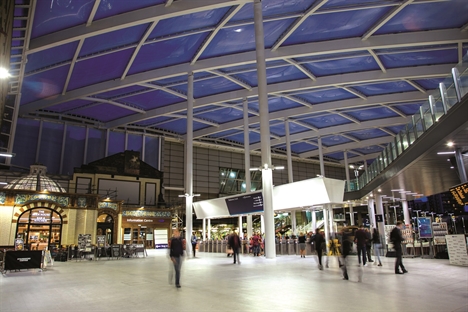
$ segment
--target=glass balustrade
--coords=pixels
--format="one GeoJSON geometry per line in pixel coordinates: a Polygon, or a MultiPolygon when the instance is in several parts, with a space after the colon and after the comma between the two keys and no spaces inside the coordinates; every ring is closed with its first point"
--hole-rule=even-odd
{"type": "Polygon", "coordinates": [[[468,93],[468,54],[462,59],[464,60],[452,70],[452,75],[446,77],[439,85],[439,89],[437,93],[430,95],[428,101],[423,104],[418,112],[411,118],[411,122],[405,126],[403,130],[395,136],[394,142],[390,142],[382,152],[367,169],[367,172],[363,172],[358,178],[349,181],[350,191],[356,191],[363,187],[376,177],[399,156],[431,127],[454,106],[458,104],[459,100],[468,93]]]}

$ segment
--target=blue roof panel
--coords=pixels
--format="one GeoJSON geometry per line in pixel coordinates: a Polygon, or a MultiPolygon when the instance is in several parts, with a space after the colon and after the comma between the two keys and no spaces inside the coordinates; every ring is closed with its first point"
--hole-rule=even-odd
{"type": "Polygon", "coordinates": [[[373,108],[368,109],[352,110],[347,110],[346,113],[347,114],[357,119],[362,122],[363,121],[373,120],[375,119],[386,118],[395,117],[399,116],[399,115],[390,109],[386,107],[375,107],[373,108]]]}
{"type": "Polygon", "coordinates": [[[47,108],[47,110],[60,113],[67,112],[88,105],[92,103],[92,101],[77,99],[78,100],[74,100],[50,107],[47,108]]]}
{"type": "Polygon", "coordinates": [[[122,47],[138,43],[140,39],[143,35],[145,31],[148,26],[147,24],[143,24],[131,27],[122,29],[107,33],[87,38],[85,40],[79,54],[80,57],[87,55],[93,54],[102,51],[107,51],[118,47],[122,47]]]}
{"type": "Polygon", "coordinates": [[[387,68],[393,68],[413,66],[431,65],[440,64],[449,64],[451,63],[456,64],[458,61],[458,53],[457,49],[452,49],[448,50],[424,51],[409,53],[403,53],[384,55],[378,55],[383,64],[387,68]]]}
{"type": "Polygon", "coordinates": [[[134,114],[136,113],[127,109],[109,104],[102,104],[89,106],[82,109],[77,110],[76,113],[82,116],[88,117],[92,119],[97,118],[94,116],[100,116],[99,121],[107,122],[130,115],[134,114]],[[104,114],[101,112],[107,112],[104,114]]]}
{"type": "Polygon", "coordinates": [[[148,88],[136,85],[135,85],[127,87],[113,90],[97,94],[96,96],[105,99],[109,99],[117,97],[120,97],[124,95],[128,95],[146,90],[148,90],[148,88]]]}
{"type": "Polygon", "coordinates": [[[232,135],[232,134],[236,134],[241,130],[237,129],[232,129],[228,130],[212,134],[211,133],[211,137],[218,138],[220,138],[232,135]]]}
{"type": "MultiPolygon", "coordinates": [[[[222,77],[215,76],[210,79],[205,79],[194,82],[194,97],[199,98],[220,93],[233,91],[237,90],[242,89],[242,87],[222,77]]],[[[179,85],[171,88],[178,91],[184,94],[187,94],[187,84],[182,84],[184,85],[179,85]]]]}
{"type": "Polygon", "coordinates": [[[126,12],[144,8],[149,7],[154,5],[163,4],[167,1],[163,0],[143,0],[133,1],[111,0],[107,0],[105,1],[101,1],[95,16],[95,20],[97,20],[124,13],[126,12]]]}
{"type": "Polygon", "coordinates": [[[312,151],[317,149],[317,146],[310,144],[306,142],[301,142],[297,143],[291,144],[291,151],[298,154],[307,152],[312,151]]]}
{"type": "MultiPolygon", "coordinates": [[[[302,106],[303,105],[293,101],[286,98],[278,97],[269,97],[268,102],[269,112],[274,112],[302,106]]],[[[259,107],[258,100],[256,101],[249,101],[249,108],[256,110],[254,111],[259,111],[259,107]]]]}
{"type": "Polygon", "coordinates": [[[425,89],[428,90],[433,90],[438,88],[439,87],[439,83],[444,81],[444,78],[434,78],[430,79],[425,79],[415,80],[413,81],[417,83],[425,89]]]}
{"type": "Polygon", "coordinates": [[[52,96],[57,95],[61,93],[64,86],[65,79],[67,76],[69,69],[70,65],[66,65],[42,72],[31,75],[24,77],[22,88],[21,104],[29,103],[43,98],[52,96]]]}
{"type": "Polygon", "coordinates": [[[390,135],[389,134],[379,129],[375,128],[370,128],[372,129],[366,129],[355,131],[348,132],[347,134],[352,136],[358,139],[359,140],[364,140],[376,138],[386,136],[390,135]]]}
{"type": "MultiPolygon", "coordinates": [[[[162,129],[163,130],[168,131],[182,135],[186,134],[187,124],[186,120],[187,119],[184,118],[180,119],[176,119],[173,121],[157,126],[158,129],[162,129]]],[[[196,131],[207,127],[207,125],[206,124],[194,121],[193,123],[193,127],[194,131],[196,131]]]]}
{"type": "MultiPolygon", "coordinates": [[[[266,73],[267,79],[267,83],[270,84],[301,79],[306,79],[307,77],[306,75],[295,67],[296,66],[285,66],[267,69],[266,73]]],[[[237,78],[248,83],[251,86],[256,87],[258,80],[257,71],[252,71],[244,73],[235,75],[237,78]]]]}
{"type": "Polygon", "coordinates": [[[424,102],[419,102],[415,103],[407,103],[405,104],[391,105],[395,108],[401,111],[408,116],[411,116],[417,113],[424,102]]]}
{"type": "Polygon", "coordinates": [[[55,64],[60,64],[64,62],[70,62],[73,58],[75,52],[78,45],[77,41],[62,45],[45,50],[34,53],[27,56],[27,60],[25,72],[30,73],[35,71],[39,69],[46,68],[55,64]]]}
{"type": "MultiPolygon", "coordinates": [[[[367,3],[371,4],[375,4],[376,0],[330,0],[324,4],[322,8],[326,8],[345,7],[352,7],[358,5],[364,5],[367,3]]],[[[402,1],[400,0],[379,0],[379,5],[389,4],[394,3],[398,3],[402,1]]]]}
{"type": "Polygon", "coordinates": [[[348,143],[353,141],[351,140],[338,134],[339,135],[334,135],[330,136],[322,137],[322,144],[326,146],[327,147],[343,144],[348,143]]]}
{"type": "Polygon", "coordinates": [[[163,91],[157,90],[151,92],[147,92],[140,94],[123,98],[120,101],[140,107],[146,109],[152,109],[184,101],[184,99],[163,91]]]}
{"type": "Polygon", "coordinates": [[[129,71],[129,75],[137,73],[178,64],[189,62],[204,40],[207,34],[203,33],[164,41],[144,45],[140,50],[129,71]]]}
{"type": "Polygon", "coordinates": [[[300,120],[302,121],[310,124],[319,129],[335,126],[352,123],[352,121],[341,116],[336,114],[325,114],[315,117],[308,117],[300,120]]]}
{"type": "Polygon", "coordinates": [[[374,70],[380,69],[378,65],[375,61],[373,57],[369,55],[369,56],[358,57],[352,58],[346,58],[339,60],[324,61],[302,64],[315,75],[319,77],[322,76],[327,76],[331,75],[374,70]]]}
{"type": "Polygon", "coordinates": [[[228,12],[229,8],[225,7],[220,9],[204,11],[185,15],[172,18],[166,19],[159,21],[155,28],[148,38],[148,40],[155,38],[163,37],[168,36],[173,34],[182,33],[196,29],[205,29],[208,33],[212,30],[208,27],[216,26],[226,13],[228,12]]]}
{"type": "Polygon", "coordinates": [[[75,0],[71,6],[71,1],[36,1],[36,7],[32,29],[31,38],[35,38],[75,26],[85,24],[90,14],[94,4],[95,0],[87,0],[79,2],[75,0]]]}
{"type": "Polygon", "coordinates": [[[452,1],[420,4],[413,4],[406,7],[379,29],[375,33],[375,35],[415,31],[420,31],[433,30],[445,28],[458,28],[467,23],[468,1],[464,0],[450,0],[452,1]],[[461,13],[465,11],[465,15],[461,13]]]}
{"type": "Polygon", "coordinates": [[[360,37],[390,9],[387,7],[373,9],[342,12],[336,13],[312,15],[284,42],[284,45],[300,44],[306,42],[315,42],[353,37],[360,37]]]}
{"type": "Polygon", "coordinates": [[[120,78],[133,52],[133,49],[127,49],[110,54],[108,54],[78,62],[75,66],[68,87],[68,91],[83,87],[89,85],[114,79],[120,78]]]}
{"type": "MultiPolygon", "coordinates": [[[[300,12],[307,9],[314,1],[312,0],[271,0],[267,1],[262,1],[262,9],[264,18],[271,16],[282,15],[288,14],[296,12],[300,12]]],[[[231,20],[230,22],[234,22],[244,20],[253,20],[254,16],[254,9],[252,3],[246,3],[242,8],[231,20]]]]}
{"type": "Polygon", "coordinates": [[[404,130],[405,125],[401,125],[397,126],[389,126],[385,127],[386,129],[391,131],[396,134],[400,132],[403,128],[404,130]]]}
{"type": "Polygon", "coordinates": [[[208,112],[202,113],[197,114],[197,117],[212,121],[214,121],[218,123],[223,123],[235,120],[242,119],[243,117],[243,113],[241,110],[232,108],[219,108],[221,109],[213,110],[208,112]]]}
{"type": "Polygon", "coordinates": [[[403,81],[397,81],[393,82],[377,83],[372,84],[362,85],[352,87],[365,95],[365,96],[369,96],[385,94],[398,93],[402,92],[415,91],[415,88],[409,84],[403,81]]]}
{"type": "MultiPolygon", "coordinates": [[[[221,29],[205,50],[200,58],[203,59],[214,57],[255,50],[255,33],[253,24],[221,29]]],[[[294,20],[295,19],[288,19],[286,20],[282,20],[264,23],[264,33],[265,47],[268,48],[272,46],[280,35],[283,33],[294,20]]]]}
{"type": "Polygon", "coordinates": [[[329,89],[309,92],[303,93],[297,95],[302,98],[311,103],[316,104],[336,101],[349,99],[356,98],[356,96],[342,89],[334,88],[336,89],[329,89]]]}
{"type": "Polygon", "coordinates": [[[374,146],[369,146],[362,148],[353,148],[354,151],[367,155],[368,154],[378,153],[383,151],[384,149],[383,147],[376,145],[372,145],[374,146]]]}

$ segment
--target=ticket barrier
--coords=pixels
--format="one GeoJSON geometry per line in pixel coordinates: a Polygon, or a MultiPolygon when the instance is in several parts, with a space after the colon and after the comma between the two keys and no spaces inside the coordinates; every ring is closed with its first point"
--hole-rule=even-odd
{"type": "Polygon", "coordinates": [[[296,243],[294,239],[288,239],[287,242],[288,253],[286,254],[291,255],[295,255],[296,253],[296,243]]]}
{"type": "Polygon", "coordinates": [[[281,250],[280,254],[283,255],[287,255],[288,253],[288,243],[286,239],[282,239],[281,242],[281,250]]]}

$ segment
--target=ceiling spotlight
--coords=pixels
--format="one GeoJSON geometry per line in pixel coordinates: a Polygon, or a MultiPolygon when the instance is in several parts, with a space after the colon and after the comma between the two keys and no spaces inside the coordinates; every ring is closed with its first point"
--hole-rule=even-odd
{"type": "Polygon", "coordinates": [[[447,146],[451,147],[455,144],[451,141],[449,141],[447,144],[447,146]]]}
{"type": "Polygon", "coordinates": [[[376,191],[381,192],[381,189],[380,188],[376,191]]]}
{"type": "Polygon", "coordinates": [[[454,166],[451,166],[450,169],[454,169],[454,166]]]}
{"type": "Polygon", "coordinates": [[[4,79],[9,77],[11,76],[6,68],[0,67],[0,79],[4,79]]]}

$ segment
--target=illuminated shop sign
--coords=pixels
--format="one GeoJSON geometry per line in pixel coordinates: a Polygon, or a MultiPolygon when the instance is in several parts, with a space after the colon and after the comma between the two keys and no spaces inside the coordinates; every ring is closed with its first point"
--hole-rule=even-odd
{"type": "Polygon", "coordinates": [[[51,215],[49,211],[39,210],[34,210],[31,214],[30,220],[31,218],[31,223],[50,223],[51,218],[50,220],[51,215]]]}
{"type": "Polygon", "coordinates": [[[149,217],[155,218],[160,217],[165,217],[170,218],[171,216],[171,212],[167,211],[153,211],[137,210],[133,210],[131,211],[124,211],[122,212],[122,216],[127,217],[136,217],[140,218],[149,217]]]}

